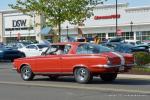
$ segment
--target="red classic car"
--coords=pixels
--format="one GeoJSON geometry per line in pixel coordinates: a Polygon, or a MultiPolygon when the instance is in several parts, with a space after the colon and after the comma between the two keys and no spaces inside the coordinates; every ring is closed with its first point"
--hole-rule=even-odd
{"type": "Polygon", "coordinates": [[[103,46],[94,44],[77,42],[72,42],[74,43],[56,43],[51,45],[41,56],[33,57],[22,58],[16,59],[13,63],[14,67],[13,69],[17,70],[17,72],[21,74],[22,79],[26,81],[31,80],[33,79],[35,75],[42,75],[50,77],[51,79],[55,79],[59,77],[60,76],[70,75],[74,75],[75,79],[78,83],[87,83],[91,81],[94,75],[95,76],[100,76],[100,78],[104,81],[112,81],[116,79],[118,73],[123,72],[125,72],[131,69],[134,64],[134,59],[133,55],[130,54],[120,53],[115,52],[108,48],[103,46]]]}

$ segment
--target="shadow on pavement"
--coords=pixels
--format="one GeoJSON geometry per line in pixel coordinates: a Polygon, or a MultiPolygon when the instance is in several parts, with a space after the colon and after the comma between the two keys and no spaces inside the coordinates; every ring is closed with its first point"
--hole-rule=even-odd
{"type": "MultiPolygon", "coordinates": [[[[115,81],[111,82],[105,82],[101,80],[102,79],[95,77],[97,78],[95,78],[88,84],[106,84],[121,85],[150,85],[150,80],[146,80],[142,79],[144,80],[138,79],[116,79],[115,81]]],[[[32,81],[43,81],[58,82],[63,82],[76,83],[75,79],[72,77],[59,77],[59,78],[55,80],[51,80],[50,78],[36,78],[32,81]]]]}

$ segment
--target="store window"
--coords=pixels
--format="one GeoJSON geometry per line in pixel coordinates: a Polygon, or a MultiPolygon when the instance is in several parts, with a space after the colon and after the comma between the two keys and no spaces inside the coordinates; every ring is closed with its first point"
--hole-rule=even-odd
{"type": "Polygon", "coordinates": [[[122,37],[126,40],[133,40],[134,38],[134,33],[132,32],[133,33],[129,32],[124,32],[122,37]]]}
{"type": "Polygon", "coordinates": [[[113,38],[117,35],[114,33],[108,33],[108,38],[111,39],[109,38],[113,38]]]}
{"type": "Polygon", "coordinates": [[[104,41],[106,38],[106,33],[99,33],[97,34],[101,41],[104,41]]]}
{"type": "Polygon", "coordinates": [[[99,41],[104,41],[106,38],[106,33],[93,33],[91,34],[84,34],[84,37],[89,38],[94,38],[95,36],[99,36],[97,37],[101,40],[99,41]]]}
{"type": "Polygon", "coordinates": [[[144,31],[142,32],[136,32],[136,39],[142,41],[146,40],[150,40],[150,31],[144,31]]]}
{"type": "Polygon", "coordinates": [[[93,33],[91,34],[84,34],[84,37],[89,38],[95,38],[93,37],[98,36],[100,39],[102,41],[106,39],[106,33],[93,33]]]}

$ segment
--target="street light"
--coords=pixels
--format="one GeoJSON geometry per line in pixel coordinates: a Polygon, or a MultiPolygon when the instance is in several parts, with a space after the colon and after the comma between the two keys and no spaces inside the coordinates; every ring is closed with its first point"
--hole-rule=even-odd
{"type": "Polygon", "coordinates": [[[67,30],[67,40],[69,38],[68,33],[68,25],[66,26],[67,30]]]}
{"type": "Polygon", "coordinates": [[[131,33],[133,33],[133,22],[131,21],[130,23],[131,33]]]}
{"type": "Polygon", "coordinates": [[[118,4],[117,6],[118,2],[117,0],[116,1],[116,33],[117,35],[118,25],[118,21],[117,17],[118,13],[118,4]]]}
{"type": "Polygon", "coordinates": [[[10,40],[9,40],[11,43],[11,36],[12,32],[10,30],[10,40]]]}

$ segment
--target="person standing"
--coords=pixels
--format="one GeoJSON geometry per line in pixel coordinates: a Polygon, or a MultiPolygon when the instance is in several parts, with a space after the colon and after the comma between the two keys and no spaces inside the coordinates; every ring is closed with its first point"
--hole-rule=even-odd
{"type": "Polygon", "coordinates": [[[100,44],[101,41],[99,37],[98,36],[97,34],[94,38],[94,43],[96,44],[100,44]]]}

